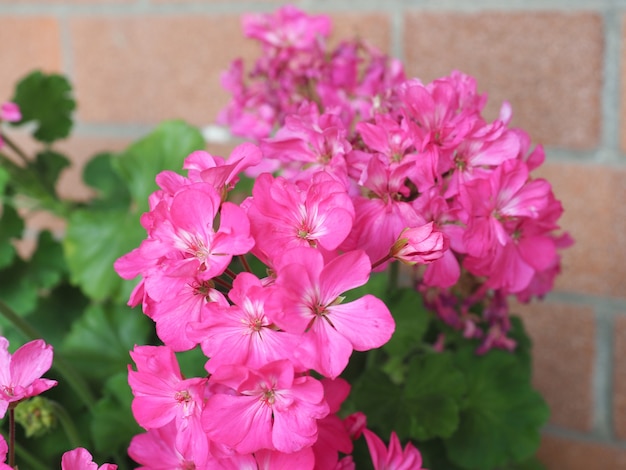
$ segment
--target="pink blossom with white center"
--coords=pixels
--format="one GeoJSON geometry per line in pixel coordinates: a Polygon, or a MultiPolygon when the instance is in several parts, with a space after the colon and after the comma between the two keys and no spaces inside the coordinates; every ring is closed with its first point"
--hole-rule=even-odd
{"type": "Polygon", "coordinates": [[[139,425],[147,429],[159,428],[173,421],[178,431],[176,445],[183,451],[192,452],[196,457],[208,454],[208,446],[205,440],[198,437],[203,435],[200,419],[203,407],[207,384],[207,378],[183,379],[174,352],[166,346],[136,346],[130,354],[137,367],[135,372],[129,365],[128,381],[134,396],[131,407],[134,416],[139,425]]]}
{"type": "Polygon", "coordinates": [[[247,202],[247,212],[251,225],[251,231],[256,241],[256,248],[272,257],[290,248],[308,246],[318,247],[328,251],[335,250],[344,240],[351,230],[354,217],[352,202],[343,185],[327,174],[320,172],[315,173],[309,185],[303,182],[297,185],[281,177],[274,178],[268,174],[260,175],[257,179],[253,191],[253,198],[247,202]]]}
{"type": "Polygon", "coordinates": [[[364,429],[364,434],[372,459],[374,470],[418,470],[422,469],[422,460],[421,455],[417,449],[409,442],[403,450],[396,432],[392,432],[390,440],[389,448],[387,448],[381,439],[369,429],[364,429]]]}
{"type": "Polygon", "coordinates": [[[243,210],[234,204],[227,202],[220,205],[221,199],[213,187],[205,183],[196,183],[177,193],[172,200],[168,212],[154,213],[162,218],[156,222],[149,238],[143,242],[138,250],[145,259],[159,259],[159,263],[166,268],[164,273],[166,276],[199,277],[206,280],[222,274],[234,256],[246,253],[254,246],[254,240],[250,237],[248,219],[243,210]],[[220,225],[218,230],[214,229],[215,220],[218,212],[220,216],[220,225]]]}
{"type": "Polygon", "coordinates": [[[119,467],[114,464],[106,463],[100,466],[97,463],[93,462],[93,457],[85,448],[77,448],[73,450],[65,452],[62,457],[61,464],[62,470],[115,470],[119,467]]]}
{"type": "Polygon", "coordinates": [[[367,283],[371,269],[370,259],[363,251],[357,250],[340,255],[326,264],[320,251],[310,248],[297,248],[284,253],[277,265],[277,277],[273,294],[268,301],[275,306],[266,311],[278,326],[287,331],[304,334],[303,341],[309,353],[301,358],[306,365],[327,377],[336,378],[345,368],[353,350],[364,351],[382,346],[390,339],[396,325],[386,305],[379,299],[369,294],[344,304],[342,294],[367,283]]]}
{"type": "MultiPolygon", "coordinates": [[[[194,455],[192,447],[180,448],[177,444],[177,437],[178,431],[173,421],[161,427],[152,429],[145,433],[134,436],[129,445],[128,454],[133,460],[141,465],[137,470],[207,470],[227,468],[219,466],[218,461],[209,454],[194,455]]],[[[194,437],[205,442],[205,447],[209,446],[207,437],[202,433],[194,437]]]]}
{"type": "Polygon", "coordinates": [[[57,381],[40,377],[51,368],[53,360],[53,348],[40,339],[31,341],[21,346],[11,355],[8,351],[9,341],[5,338],[0,336],[0,419],[4,416],[9,405],[14,404],[26,398],[33,397],[57,385],[57,381]]]}
{"type": "Polygon", "coordinates": [[[231,388],[234,393],[215,393],[208,398],[202,418],[204,428],[209,438],[234,448],[238,452],[244,454],[266,449],[289,453],[299,451],[314,444],[317,439],[317,420],[327,416],[329,408],[324,398],[324,391],[320,382],[309,376],[295,376],[293,365],[287,359],[269,363],[257,370],[238,365],[226,365],[219,368],[210,378],[211,383],[218,384],[231,388]]]}
{"type": "Polygon", "coordinates": [[[200,343],[204,354],[210,358],[205,367],[212,374],[219,366],[230,364],[238,364],[253,368],[259,368],[270,362],[282,359],[290,359],[299,371],[305,371],[294,355],[301,342],[300,335],[278,330],[267,317],[265,313],[265,300],[269,294],[269,290],[265,288],[257,277],[250,273],[242,272],[233,280],[233,287],[228,294],[234,306],[212,304],[207,307],[200,321],[188,324],[187,336],[200,343]]]}

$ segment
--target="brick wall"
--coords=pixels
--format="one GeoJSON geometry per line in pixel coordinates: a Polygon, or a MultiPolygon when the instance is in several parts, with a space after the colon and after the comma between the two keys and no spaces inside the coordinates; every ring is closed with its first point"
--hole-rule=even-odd
{"type": "MultiPolygon", "coordinates": [[[[626,52],[626,0],[385,0],[309,0],[294,3],[311,12],[329,13],[334,18],[338,37],[356,33],[404,60],[409,73],[428,81],[455,68],[477,76],[481,90],[490,92],[490,112],[494,117],[501,100],[510,100],[515,111],[513,124],[522,127],[547,148],[548,162],[539,173],[551,181],[566,210],[562,223],[578,242],[565,254],[563,274],[546,302],[519,307],[535,342],[535,382],[553,409],[540,452],[541,458],[551,470],[626,469],[626,52]]],[[[74,137],[62,145],[75,159],[75,168],[62,176],[61,192],[73,198],[89,197],[87,189],[80,185],[80,165],[99,149],[119,149],[164,118],[182,117],[197,125],[209,125],[228,98],[219,87],[218,74],[236,56],[252,56],[255,49],[241,38],[238,16],[246,11],[269,11],[280,5],[281,1],[189,0],[0,0],[0,101],[10,97],[14,80],[34,67],[66,73],[74,82],[79,106],[74,137]]],[[[31,221],[31,227],[49,226],[62,231],[58,222],[44,217],[31,221]]]]}

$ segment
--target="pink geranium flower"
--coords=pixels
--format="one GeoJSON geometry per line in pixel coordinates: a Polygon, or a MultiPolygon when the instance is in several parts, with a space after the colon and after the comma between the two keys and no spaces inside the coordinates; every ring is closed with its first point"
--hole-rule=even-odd
{"type": "Polygon", "coordinates": [[[13,468],[7,464],[4,462],[6,462],[6,458],[8,451],[8,446],[3,436],[0,433],[0,470],[13,470],[13,468]]]}
{"type": "Polygon", "coordinates": [[[91,454],[85,448],[77,448],[75,449],[64,453],[62,457],[61,466],[62,470],[115,470],[119,467],[114,464],[106,463],[100,466],[94,462],[91,454]]]}
{"type": "Polygon", "coordinates": [[[232,388],[233,393],[215,393],[208,398],[202,418],[204,428],[210,439],[232,447],[238,452],[244,454],[266,449],[290,453],[309,447],[316,442],[318,430],[317,421],[328,414],[329,408],[324,398],[324,390],[322,384],[311,376],[295,376],[293,365],[287,360],[273,361],[257,370],[237,365],[222,366],[211,376],[210,382],[232,388]]]}
{"type": "Polygon", "coordinates": [[[388,309],[381,300],[371,295],[366,295],[344,305],[342,294],[367,282],[371,271],[371,262],[363,251],[357,250],[342,254],[325,265],[323,255],[317,250],[310,248],[296,248],[288,252],[281,258],[277,271],[276,289],[271,299],[274,304],[271,315],[277,325],[287,331],[304,334],[303,341],[308,347],[310,355],[301,359],[310,362],[309,366],[327,377],[336,378],[346,366],[353,350],[364,351],[382,346],[389,340],[395,328],[395,323],[388,309]]]}
{"type": "Polygon", "coordinates": [[[38,395],[56,385],[58,381],[40,378],[51,367],[53,359],[53,348],[42,340],[35,340],[25,344],[15,351],[12,356],[8,351],[9,341],[5,338],[0,336],[0,419],[4,416],[9,405],[30,397],[38,395]]]}
{"type": "Polygon", "coordinates": [[[417,449],[410,443],[406,445],[404,451],[398,437],[395,432],[392,432],[388,450],[382,440],[370,430],[366,429],[363,432],[367,443],[375,470],[418,470],[422,469],[422,460],[421,455],[417,449]]]}

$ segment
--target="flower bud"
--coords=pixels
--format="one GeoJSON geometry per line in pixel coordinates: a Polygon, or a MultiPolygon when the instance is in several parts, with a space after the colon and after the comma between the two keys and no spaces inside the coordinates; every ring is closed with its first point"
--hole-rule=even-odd
{"type": "Polygon", "coordinates": [[[406,228],[401,234],[390,250],[390,256],[409,265],[420,264],[428,264],[442,257],[444,252],[449,248],[449,241],[445,234],[434,227],[433,221],[420,227],[406,228]]]}

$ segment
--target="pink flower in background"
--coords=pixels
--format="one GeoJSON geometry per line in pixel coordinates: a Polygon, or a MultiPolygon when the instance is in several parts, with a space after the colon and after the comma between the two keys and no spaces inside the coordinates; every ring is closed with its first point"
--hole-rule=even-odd
{"type": "Polygon", "coordinates": [[[73,450],[65,452],[62,457],[61,466],[62,470],[115,470],[119,467],[114,464],[106,463],[100,466],[96,463],[94,463],[92,455],[84,448],[77,448],[73,450]]]}
{"type": "Polygon", "coordinates": [[[417,449],[409,442],[403,450],[398,437],[395,432],[392,431],[389,448],[386,447],[381,439],[370,430],[366,429],[363,432],[367,443],[375,470],[418,470],[422,469],[422,460],[421,455],[417,449]]]}
{"type": "Polygon", "coordinates": [[[35,340],[25,344],[16,350],[12,356],[8,351],[9,341],[5,338],[0,336],[0,419],[4,416],[8,407],[12,403],[16,403],[24,399],[38,395],[56,385],[58,381],[41,378],[44,373],[50,369],[53,359],[53,348],[42,340],[35,340]]]}
{"type": "Polygon", "coordinates": [[[15,122],[20,121],[22,117],[20,109],[18,105],[12,102],[4,102],[0,107],[0,120],[11,122],[15,122]]]}

